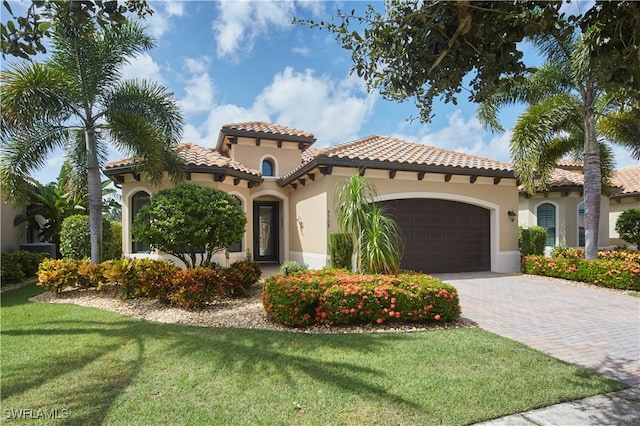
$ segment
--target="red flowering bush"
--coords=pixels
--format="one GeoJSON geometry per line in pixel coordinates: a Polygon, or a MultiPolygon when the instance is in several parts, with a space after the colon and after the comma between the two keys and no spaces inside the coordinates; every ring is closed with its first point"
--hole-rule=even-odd
{"type": "Polygon", "coordinates": [[[622,260],[618,258],[601,258],[593,260],[588,260],[578,257],[566,258],[562,257],[546,258],[542,256],[527,256],[522,259],[522,272],[529,274],[554,277],[590,283],[605,287],[627,290],[640,290],[640,263],[634,260],[622,260]]]}
{"type": "Polygon", "coordinates": [[[323,270],[321,271],[297,273],[291,276],[275,276],[268,278],[265,282],[263,293],[263,304],[269,316],[275,321],[290,326],[306,326],[318,323],[325,323],[331,325],[357,323],[376,323],[380,324],[390,321],[415,321],[434,320],[451,321],[460,317],[459,299],[455,288],[435,278],[422,274],[378,275],[361,275],[341,270],[323,270]]]}

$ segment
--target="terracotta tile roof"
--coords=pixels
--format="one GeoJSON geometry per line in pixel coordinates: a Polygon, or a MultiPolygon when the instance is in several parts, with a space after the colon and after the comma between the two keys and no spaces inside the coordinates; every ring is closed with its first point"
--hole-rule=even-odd
{"type": "MultiPolygon", "coordinates": [[[[214,167],[225,168],[237,171],[243,173],[260,177],[262,172],[248,167],[223,155],[214,148],[206,148],[190,143],[184,143],[177,147],[178,154],[185,162],[187,166],[187,171],[191,167],[214,167]]],[[[119,160],[113,161],[106,164],[105,169],[111,169],[125,167],[132,165],[132,157],[119,160]]]]}
{"type": "Polygon", "coordinates": [[[560,168],[555,168],[551,175],[550,184],[551,188],[576,187],[584,185],[584,175],[581,173],[571,171],[560,168]]]}
{"type": "Polygon", "coordinates": [[[613,175],[612,180],[613,185],[623,188],[621,192],[618,196],[623,196],[633,194],[640,194],[640,166],[636,166],[615,171],[613,175]]]}
{"type": "Polygon", "coordinates": [[[282,136],[290,136],[315,139],[314,135],[311,133],[280,125],[258,121],[251,121],[253,122],[248,122],[228,124],[222,125],[222,131],[226,130],[250,132],[279,135],[282,136]]]}
{"type": "Polygon", "coordinates": [[[317,151],[315,157],[325,156],[331,158],[342,158],[377,161],[405,164],[438,166],[475,169],[482,170],[490,170],[513,171],[511,164],[425,145],[385,136],[372,135],[355,141],[323,149],[317,151]]]}
{"type": "Polygon", "coordinates": [[[583,167],[583,162],[579,160],[564,158],[560,158],[556,163],[557,167],[565,169],[574,170],[582,169],[583,167]]]}

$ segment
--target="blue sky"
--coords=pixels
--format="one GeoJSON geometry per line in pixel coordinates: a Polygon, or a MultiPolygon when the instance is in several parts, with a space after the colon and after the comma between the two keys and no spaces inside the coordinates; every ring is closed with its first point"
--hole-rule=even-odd
{"type": "MultiPolygon", "coordinates": [[[[475,118],[476,105],[468,103],[463,91],[457,105],[438,103],[434,105],[435,117],[431,123],[409,122],[408,118],[418,116],[418,111],[411,100],[401,103],[384,101],[378,94],[366,92],[362,79],[350,74],[352,64],[349,51],[343,50],[328,32],[290,23],[294,16],[301,19],[328,20],[340,9],[344,11],[363,10],[368,2],[296,1],[150,1],[155,14],[144,22],[157,41],[156,48],[136,58],[123,70],[125,78],[142,78],[157,81],[173,92],[184,114],[185,122],[183,141],[210,147],[215,146],[220,128],[223,124],[246,121],[267,121],[315,133],[317,147],[342,143],[373,134],[385,135],[503,161],[510,161],[508,146],[510,132],[496,134],[485,131],[475,118]]],[[[48,167],[34,176],[42,183],[54,180],[63,161],[59,154],[51,157],[48,167]]],[[[501,118],[506,129],[511,128],[522,108],[516,107],[503,110],[501,118]]],[[[622,151],[617,154],[617,167],[622,168],[638,164],[622,151]]],[[[539,61],[531,51],[526,57],[531,66],[539,61]]],[[[113,151],[110,159],[122,158],[122,154],[113,151]]],[[[383,2],[372,2],[379,8],[383,8],[383,2]]]]}

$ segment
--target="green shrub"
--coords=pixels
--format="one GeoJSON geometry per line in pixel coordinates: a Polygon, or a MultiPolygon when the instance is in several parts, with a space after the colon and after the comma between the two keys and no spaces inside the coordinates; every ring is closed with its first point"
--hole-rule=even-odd
{"type": "Polygon", "coordinates": [[[228,247],[241,239],[245,231],[246,215],[234,196],[220,190],[193,184],[180,184],[173,188],[162,190],[154,195],[149,203],[143,206],[137,214],[132,225],[132,231],[134,239],[178,258],[188,267],[205,266],[211,263],[213,254],[228,247]]]}
{"type": "Polygon", "coordinates": [[[111,236],[105,244],[105,249],[103,253],[103,260],[118,259],[122,257],[122,225],[120,221],[109,220],[110,225],[111,229],[111,236]]]}
{"type": "Polygon", "coordinates": [[[0,279],[3,284],[10,284],[22,282],[27,277],[23,269],[21,264],[13,260],[13,253],[4,254],[4,252],[0,257],[0,279]]]}
{"type": "Polygon", "coordinates": [[[576,257],[567,258],[563,257],[547,258],[540,256],[529,256],[522,259],[522,271],[528,274],[548,276],[584,282],[611,288],[627,290],[640,290],[640,262],[633,260],[624,260],[613,258],[601,258],[592,260],[576,257]]]}
{"type": "Polygon", "coordinates": [[[303,263],[302,264],[295,261],[289,261],[283,263],[280,267],[280,274],[287,276],[297,272],[304,271],[308,271],[308,265],[303,263]]]}
{"type": "Polygon", "coordinates": [[[330,264],[331,268],[338,269],[344,269],[351,270],[352,266],[353,249],[353,240],[350,234],[346,233],[331,233],[329,236],[329,242],[328,249],[329,247],[330,264]]]}
{"type": "Polygon", "coordinates": [[[19,252],[6,253],[0,254],[0,280],[5,284],[15,283],[20,282],[27,278],[36,276],[38,271],[39,264],[47,257],[48,254],[23,251],[17,251],[19,252]]]}
{"type": "Polygon", "coordinates": [[[455,288],[435,278],[420,274],[401,274],[396,276],[382,275],[364,275],[354,274],[344,270],[325,270],[312,272],[301,272],[288,276],[278,275],[266,279],[263,294],[263,304],[268,314],[273,320],[288,326],[307,326],[316,323],[325,323],[331,325],[357,323],[376,323],[381,324],[388,321],[418,322],[427,320],[448,321],[456,320],[460,315],[458,295],[455,288]]]}
{"type": "Polygon", "coordinates": [[[621,239],[629,243],[634,245],[640,250],[640,209],[629,209],[622,212],[618,217],[616,221],[615,228],[616,232],[619,234],[621,239]]]}
{"type": "Polygon", "coordinates": [[[519,227],[518,232],[519,249],[522,256],[537,255],[543,255],[544,251],[547,234],[546,229],[539,226],[534,226],[529,228],[519,227]]]}
{"type": "MultiPolygon", "coordinates": [[[[90,258],[91,254],[90,227],[90,220],[88,215],[73,215],[63,220],[60,235],[60,251],[64,258],[77,259],[90,258]]],[[[103,217],[103,229],[102,250],[104,259],[120,258],[121,254],[121,233],[114,237],[112,226],[112,222],[103,217]]]]}
{"type": "Polygon", "coordinates": [[[229,267],[222,270],[225,278],[222,282],[222,294],[226,296],[241,296],[245,294],[247,290],[257,282],[258,282],[261,277],[262,273],[260,265],[256,262],[247,259],[247,260],[238,261],[231,264],[229,267]]]}

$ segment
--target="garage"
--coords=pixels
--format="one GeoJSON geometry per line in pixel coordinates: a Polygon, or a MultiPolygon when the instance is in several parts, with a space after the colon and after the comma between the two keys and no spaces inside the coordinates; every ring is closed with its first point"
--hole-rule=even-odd
{"type": "Polygon", "coordinates": [[[400,265],[404,269],[433,273],[487,271],[491,269],[490,240],[490,210],[481,207],[454,201],[424,198],[426,199],[403,199],[380,202],[396,220],[401,230],[404,246],[404,250],[400,265]]]}

